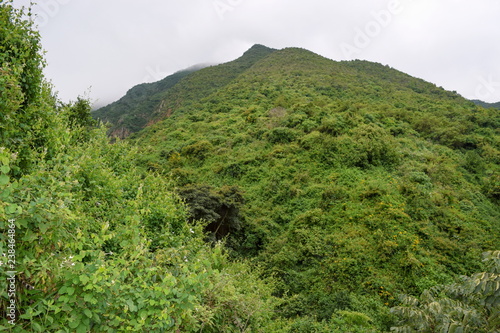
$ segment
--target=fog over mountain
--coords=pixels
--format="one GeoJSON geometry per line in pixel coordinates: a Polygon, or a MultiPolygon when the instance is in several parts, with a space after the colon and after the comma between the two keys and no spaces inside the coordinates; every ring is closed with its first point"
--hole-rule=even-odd
{"type": "MultiPolygon", "coordinates": [[[[139,2],[111,0],[106,1],[40,0],[34,8],[48,59],[47,76],[52,80],[62,99],[66,100],[90,90],[90,97],[101,106],[118,99],[131,87],[142,82],[154,82],[180,70],[201,62],[221,63],[233,60],[257,42],[278,49],[291,46],[302,47],[334,60],[362,59],[383,63],[451,90],[455,90],[466,98],[477,99],[492,103],[500,101],[500,66],[497,60],[500,53],[500,44],[493,41],[498,40],[500,3],[494,0],[464,1],[359,0],[355,2],[311,0],[307,2],[293,0],[255,1],[235,0],[196,0],[185,2],[152,0],[139,2]]],[[[29,5],[29,0],[14,0],[16,6],[29,5]]]]}

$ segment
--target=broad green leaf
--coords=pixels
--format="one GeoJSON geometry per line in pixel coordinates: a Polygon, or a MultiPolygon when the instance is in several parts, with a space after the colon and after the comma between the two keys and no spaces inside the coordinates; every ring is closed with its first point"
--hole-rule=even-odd
{"type": "Polygon", "coordinates": [[[82,285],[86,285],[89,282],[90,278],[86,275],[80,275],[79,277],[80,281],[84,284],[82,285]]]}
{"type": "Polygon", "coordinates": [[[67,294],[71,296],[72,295],[74,294],[75,290],[73,287],[67,287],[66,292],[67,294]]]}
{"type": "Polygon", "coordinates": [[[137,307],[136,306],[132,300],[127,300],[126,303],[131,312],[133,312],[137,311],[137,307]]]}
{"type": "Polygon", "coordinates": [[[69,327],[74,329],[77,328],[80,324],[80,318],[71,318],[69,321],[68,327],[69,325],[69,327]]]}
{"type": "Polygon", "coordinates": [[[88,328],[87,325],[82,324],[79,326],[78,327],[76,331],[78,333],[86,333],[88,332],[88,328]]]}
{"type": "Polygon", "coordinates": [[[87,307],[84,311],[84,313],[88,318],[92,318],[92,313],[87,307]]]}
{"type": "Polygon", "coordinates": [[[9,176],[8,176],[4,174],[1,175],[0,176],[0,185],[4,185],[8,184],[10,179],[9,176]]]}
{"type": "Polygon", "coordinates": [[[8,214],[14,214],[18,209],[18,205],[14,204],[12,204],[8,205],[5,209],[5,212],[8,214]]]}
{"type": "Polygon", "coordinates": [[[51,226],[47,223],[40,223],[39,226],[40,232],[43,234],[45,234],[49,228],[51,226]]]}
{"type": "Polygon", "coordinates": [[[44,330],[41,325],[36,322],[32,322],[31,324],[32,324],[34,331],[39,332],[44,332],[44,330]]]}
{"type": "Polygon", "coordinates": [[[27,313],[20,315],[20,318],[23,319],[27,319],[29,320],[33,318],[31,317],[33,317],[31,313],[27,313]]]}
{"type": "Polygon", "coordinates": [[[96,304],[97,303],[97,299],[91,294],[85,294],[84,297],[84,301],[92,304],[96,304]]]}

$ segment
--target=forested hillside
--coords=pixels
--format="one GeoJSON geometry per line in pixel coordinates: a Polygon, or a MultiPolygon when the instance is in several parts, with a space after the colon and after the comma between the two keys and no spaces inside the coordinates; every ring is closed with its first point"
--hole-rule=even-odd
{"type": "Polygon", "coordinates": [[[179,82],[182,78],[196,70],[192,69],[177,72],[160,81],[152,83],[144,83],[136,86],[129,90],[126,95],[119,100],[108,105],[93,112],[93,116],[103,121],[114,125],[109,130],[110,136],[117,137],[122,139],[130,135],[130,133],[138,131],[147,126],[151,118],[152,114],[151,110],[153,110],[161,105],[161,100],[159,96],[179,82]]]}
{"type": "MultiPolygon", "coordinates": [[[[483,109],[458,95],[385,66],[364,61],[334,62],[305,50],[293,48],[272,52],[220,89],[203,92],[207,96],[175,109],[168,118],[139,133],[134,140],[139,147],[141,164],[172,179],[179,188],[178,192],[191,208],[192,216],[211,222],[206,229],[212,240],[226,238],[235,258],[250,260],[264,267],[264,276],[273,278],[278,283],[274,294],[282,300],[277,312],[284,318],[299,318],[304,332],[332,329],[343,311],[364,313],[367,325],[383,330],[392,325],[389,308],[397,304],[397,295],[402,293],[419,294],[435,285],[452,283],[456,277],[482,270],[481,253],[498,247],[500,238],[499,209],[499,113],[495,110],[483,109]]],[[[200,87],[210,85],[201,71],[188,78],[200,87]]],[[[179,96],[191,96],[190,85],[176,85],[179,96]]]]}
{"type": "Polygon", "coordinates": [[[112,124],[109,133],[112,137],[124,138],[135,132],[139,131],[149,125],[171,115],[172,112],[181,106],[192,103],[208,95],[219,88],[224,86],[264,56],[274,50],[261,46],[255,46],[239,59],[229,63],[210,67],[199,73],[193,73],[201,68],[197,66],[174,74],[154,83],[138,85],[129,90],[125,96],[119,100],[94,112],[93,117],[112,124]],[[188,76],[180,85],[181,89],[175,85],[188,76]]]}
{"type": "Polygon", "coordinates": [[[481,106],[485,108],[491,108],[500,109],[500,102],[496,103],[488,103],[478,100],[473,100],[473,102],[477,105],[481,106]]]}
{"type": "Polygon", "coordinates": [[[382,332],[494,332],[500,331],[500,179],[500,117],[498,110],[482,108],[460,96],[386,66],[365,61],[336,62],[299,48],[275,50],[257,44],[234,62],[176,74],[158,82],[133,88],[123,99],[91,115],[89,102],[77,96],[72,103],[61,103],[41,73],[44,65],[39,35],[22,10],[14,10],[8,0],[0,5],[0,246],[0,330],[11,332],[382,332]],[[125,140],[110,139],[108,135],[125,137],[134,132],[125,140]],[[91,116],[110,122],[105,126],[91,116]]]}

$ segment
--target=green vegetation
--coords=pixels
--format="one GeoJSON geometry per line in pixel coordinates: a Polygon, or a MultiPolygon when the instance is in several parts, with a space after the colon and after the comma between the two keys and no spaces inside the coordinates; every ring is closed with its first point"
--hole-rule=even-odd
{"type": "Polygon", "coordinates": [[[500,102],[494,103],[488,103],[478,100],[473,100],[473,102],[477,105],[481,106],[485,108],[489,108],[500,109],[500,102]]]}
{"type": "Polygon", "coordinates": [[[400,332],[498,332],[499,289],[500,193],[500,117],[496,110],[483,108],[453,93],[385,66],[364,61],[335,62],[302,49],[273,50],[257,44],[235,61],[169,77],[157,83],[134,88],[120,101],[93,114],[111,123],[111,134],[137,132],[128,139],[110,144],[105,127],[91,117],[89,102],[81,98],[69,104],[60,103],[42,76],[43,61],[38,34],[24,17],[30,13],[13,9],[9,1],[0,6],[0,101],[3,112],[0,116],[0,253],[12,253],[13,245],[7,229],[15,230],[15,265],[0,257],[2,277],[16,269],[15,292],[10,292],[10,280],[0,279],[0,329],[12,332],[379,332],[394,330],[400,332]],[[15,326],[6,309],[15,301],[15,326]]]}
{"type": "MultiPolygon", "coordinates": [[[[223,87],[205,92],[206,97],[176,109],[172,116],[135,135],[133,139],[140,148],[139,163],[172,179],[180,189],[187,187],[220,189],[233,185],[243,192],[244,203],[240,208],[240,228],[229,234],[227,242],[233,258],[249,260],[264,267],[264,275],[276,281],[275,295],[282,301],[276,311],[290,326],[288,331],[327,332],[346,316],[345,311],[367,315],[366,328],[346,329],[352,331],[388,330],[394,323],[390,308],[397,305],[399,293],[418,294],[438,284],[452,283],[456,277],[482,271],[481,253],[495,248],[499,240],[498,178],[499,116],[496,111],[481,108],[453,93],[385,66],[364,61],[335,62],[301,49],[286,49],[270,53],[223,87]]],[[[204,69],[188,78],[202,88],[204,69]]],[[[175,89],[188,95],[190,87],[179,81],[175,89]]]]}
{"type": "Polygon", "coordinates": [[[98,110],[93,113],[94,117],[112,124],[108,133],[114,137],[124,138],[160,120],[168,117],[180,107],[197,101],[224,86],[263,57],[273,50],[257,44],[241,58],[230,63],[209,67],[199,72],[200,67],[196,66],[176,73],[154,83],[138,85],[128,91],[126,95],[118,101],[98,110]],[[176,84],[182,82],[180,91],[176,84]]]}
{"type": "Polygon", "coordinates": [[[500,251],[484,253],[484,259],[488,264],[488,271],[475,274],[471,277],[463,277],[461,282],[452,285],[438,286],[424,292],[420,298],[420,300],[414,297],[406,296],[401,297],[402,306],[395,307],[392,311],[398,315],[398,327],[392,329],[396,332],[433,332],[437,331],[444,332],[497,332],[500,327],[500,251]]]}
{"type": "Polygon", "coordinates": [[[212,245],[205,242],[202,223],[188,223],[187,211],[168,180],[143,170],[133,163],[138,150],[124,141],[110,146],[104,128],[99,128],[90,116],[90,105],[82,98],[69,105],[59,103],[44,80],[42,74],[43,61],[30,50],[40,50],[38,35],[24,18],[25,13],[13,9],[9,1],[0,7],[1,63],[0,100],[2,104],[0,151],[0,253],[10,256],[0,256],[0,330],[8,332],[207,332],[259,330],[269,321],[273,309],[272,284],[260,278],[259,271],[242,262],[230,261],[222,243],[212,245]],[[6,279],[13,270],[17,271],[14,284],[6,279]]]}
{"type": "Polygon", "coordinates": [[[177,83],[184,77],[193,72],[195,70],[184,70],[173,74],[160,81],[153,83],[144,83],[136,86],[129,90],[126,95],[119,100],[105,107],[101,108],[93,113],[93,117],[114,125],[107,131],[111,136],[123,139],[132,133],[138,131],[147,126],[152,119],[151,111],[161,106],[161,95],[177,83]]]}

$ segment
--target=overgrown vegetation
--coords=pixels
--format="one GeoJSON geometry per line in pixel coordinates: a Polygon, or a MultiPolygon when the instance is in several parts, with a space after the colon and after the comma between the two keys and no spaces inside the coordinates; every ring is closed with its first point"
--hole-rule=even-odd
{"type": "Polygon", "coordinates": [[[211,245],[204,242],[203,224],[188,223],[187,211],[168,180],[143,170],[133,163],[138,150],[124,141],[110,146],[104,128],[98,127],[91,117],[89,103],[81,98],[67,106],[58,102],[42,75],[43,62],[40,53],[39,37],[25,17],[30,13],[13,9],[10,2],[3,2],[0,8],[1,57],[0,100],[2,107],[0,154],[0,251],[1,274],[0,285],[0,330],[8,332],[180,332],[261,331],[273,312],[272,284],[261,278],[258,272],[245,263],[230,261],[222,244],[211,245]],[[8,279],[11,271],[16,271],[14,284],[8,279]]]}
{"type": "Polygon", "coordinates": [[[487,103],[480,100],[473,100],[473,102],[477,105],[487,108],[491,108],[500,109],[500,102],[494,103],[487,103]]]}
{"type": "MultiPolygon", "coordinates": [[[[286,49],[269,53],[223,87],[197,94],[206,96],[190,104],[178,106],[169,118],[137,134],[134,139],[141,152],[139,163],[172,179],[179,187],[216,188],[236,186],[243,191],[245,202],[240,209],[243,222],[239,231],[228,235],[228,243],[237,244],[231,256],[256,262],[264,266],[264,276],[273,278],[277,283],[275,293],[282,301],[276,312],[285,320],[290,320],[290,331],[331,331],[346,311],[368,316],[359,331],[389,330],[395,320],[389,309],[398,304],[398,293],[419,294],[433,286],[453,282],[456,277],[482,271],[481,252],[495,249],[499,240],[498,178],[499,116],[497,110],[481,108],[458,95],[385,66],[364,61],[335,62],[301,49],[286,49]]],[[[180,96],[188,95],[193,80],[199,88],[206,83],[204,69],[189,77],[190,85],[180,82],[175,88],[180,96]]]]}
{"type": "Polygon", "coordinates": [[[484,260],[487,264],[488,270],[482,273],[477,273],[470,277],[462,277],[461,281],[451,285],[437,286],[423,292],[420,299],[405,295],[401,297],[401,305],[391,310],[398,315],[398,326],[391,329],[396,332],[498,332],[500,325],[500,251],[484,253],[484,260]]]}
{"type": "Polygon", "coordinates": [[[233,62],[216,66],[211,66],[200,72],[198,71],[203,65],[194,66],[171,75],[155,83],[143,84],[134,87],[128,91],[126,95],[119,100],[94,112],[94,116],[102,121],[112,123],[108,133],[113,137],[125,138],[134,133],[171,115],[176,110],[181,106],[190,104],[199,100],[220,88],[225,86],[255,62],[273,51],[263,46],[255,46],[243,57],[233,62]],[[188,89],[177,89],[177,83],[182,82],[183,87],[188,89]]]}
{"type": "Polygon", "coordinates": [[[67,105],[60,103],[42,76],[43,61],[39,36],[26,17],[30,13],[13,9],[9,0],[0,6],[0,103],[2,108],[0,142],[0,253],[13,253],[8,230],[15,226],[15,267],[4,257],[0,258],[0,329],[12,332],[339,332],[425,331],[466,332],[498,330],[498,245],[500,240],[499,117],[497,110],[481,108],[453,93],[385,66],[363,61],[335,62],[301,49],[274,50],[257,45],[233,62],[166,79],[156,84],[131,89],[123,110],[120,103],[96,113],[126,129],[138,115],[150,125],[130,139],[110,144],[105,128],[91,118],[89,102],[81,98],[67,105]],[[15,292],[11,294],[6,272],[16,269],[15,292]],[[15,326],[6,309],[15,300],[15,326]]]}
{"type": "Polygon", "coordinates": [[[184,70],[176,73],[158,82],[152,83],[145,83],[134,87],[128,91],[126,95],[119,100],[104,107],[94,112],[93,116],[104,122],[112,124],[108,131],[111,136],[123,139],[130,135],[131,133],[136,132],[147,126],[152,119],[152,114],[151,110],[158,109],[161,105],[161,99],[160,95],[166,92],[183,78],[195,70],[184,70]]]}

